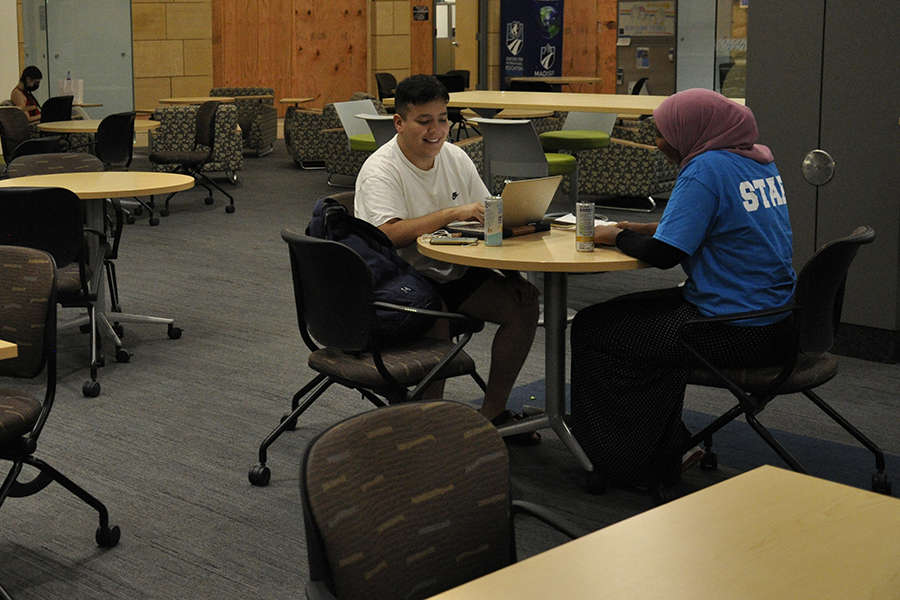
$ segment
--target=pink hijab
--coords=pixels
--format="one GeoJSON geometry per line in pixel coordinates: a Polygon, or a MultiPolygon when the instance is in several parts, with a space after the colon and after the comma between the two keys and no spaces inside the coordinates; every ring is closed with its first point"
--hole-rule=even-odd
{"type": "Polygon", "coordinates": [[[673,95],[664,100],[653,113],[656,125],[662,135],[683,157],[680,167],[684,167],[695,156],[710,150],[725,150],[754,160],[763,164],[771,163],[774,159],[768,147],[755,143],[759,136],[755,119],[750,109],[735,102],[716,92],[705,89],[690,89],[673,95]]]}

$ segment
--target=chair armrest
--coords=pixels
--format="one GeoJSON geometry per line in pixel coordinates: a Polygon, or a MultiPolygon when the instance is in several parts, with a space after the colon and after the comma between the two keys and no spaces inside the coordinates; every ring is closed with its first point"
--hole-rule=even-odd
{"type": "Polygon", "coordinates": [[[681,337],[685,328],[692,325],[714,323],[721,323],[759,318],[792,312],[796,310],[797,306],[791,303],[783,307],[753,311],[748,311],[724,315],[705,317],[701,317],[684,321],[680,326],[678,330],[679,337],[681,337]]]}
{"type": "Polygon", "coordinates": [[[374,301],[373,306],[383,309],[401,312],[407,312],[453,321],[465,327],[465,330],[459,335],[466,335],[470,336],[475,330],[474,321],[469,317],[463,314],[444,311],[437,311],[428,309],[403,306],[379,301],[374,301]]]}
{"type": "Polygon", "coordinates": [[[555,512],[543,506],[526,501],[516,500],[512,500],[512,506],[513,514],[525,514],[537,519],[560,532],[566,535],[572,539],[576,539],[585,535],[589,532],[583,528],[576,525],[555,512]]]}

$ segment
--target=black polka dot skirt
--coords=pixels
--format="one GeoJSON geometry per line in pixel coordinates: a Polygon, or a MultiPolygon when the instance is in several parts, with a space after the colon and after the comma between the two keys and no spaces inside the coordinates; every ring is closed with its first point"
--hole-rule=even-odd
{"type": "MultiPolygon", "coordinates": [[[[583,309],[576,315],[571,328],[572,367],[571,380],[571,421],[573,433],[594,466],[609,481],[644,487],[677,484],[680,480],[683,445],[690,436],[681,419],[687,376],[698,363],[677,340],[677,331],[684,321],[702,316],[695,307],[683,299],[680,287],[628,295],[583,309]]],[[[719,366],[762,366],[778,363],[790,330],[790,319],[772,325],[748,327],[719,324],[692,328],[689,342],[719,366]]]]}

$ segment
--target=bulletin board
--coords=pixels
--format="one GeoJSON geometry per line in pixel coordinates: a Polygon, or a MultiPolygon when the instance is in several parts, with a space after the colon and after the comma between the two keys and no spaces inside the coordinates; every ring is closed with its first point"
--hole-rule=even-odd
{"type": "Polygon", "coordinates": [[[628,2],[619,2],[618,36],[623,37],[654,36],[675,36],[675,25],[676,3],[672,1],[630,1],[628,2]]]}

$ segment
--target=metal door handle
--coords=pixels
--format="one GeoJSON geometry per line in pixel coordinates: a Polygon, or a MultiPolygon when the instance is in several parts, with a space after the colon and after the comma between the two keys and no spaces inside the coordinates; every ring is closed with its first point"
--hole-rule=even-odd
{"type": "Polygon", "coordinates": [[[835,163],[829,153],[819,149],[809,151],[802,163],[801,170],[804,177],[810,184],[818,186],[825,184],[831,179],[834,173],[835,163]]]}

